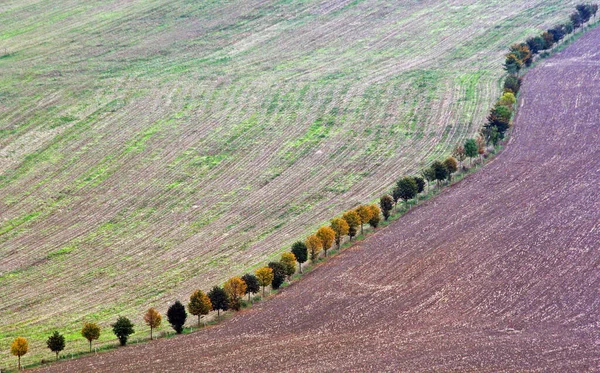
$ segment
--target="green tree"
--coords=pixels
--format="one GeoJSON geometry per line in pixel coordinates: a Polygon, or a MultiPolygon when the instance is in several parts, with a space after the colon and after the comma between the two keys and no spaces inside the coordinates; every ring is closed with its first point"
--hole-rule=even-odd
{"type": "Polygon", "coordinates": [[[521,78],[519,78],[515,76],[510,75],[505,79],[504,86],[504,91],[507,92],[509,91],[516,95],[520,90],[521,82],[521,78]]]}
{"type": "Polygon", "coordinates": [[[323,247],[323,243],[316,235],[312,235],[308,237],[307,238],[305,242],[305,243],[307,247],[310,254],[311,260],[314,263],[323,247]]]}
{"type": "Polygon", "coordinates": [[[150,333],[151,341],[153,338],[153,329],[157,328],[161,325],[162,319],[162,317],[160,313],[154,308],[149,308],[145,314],[144,317],[144,321],[150,328],[150,333]]]}
{"type": "Polygon", "coordinates": [[[446,168],[448,171],[448,180],[450,180],[450,182],[452,178],[452,174],[458,171],[458,163],[456,159],[452,157],[448,157],[443,163],[446,168]]]}
{"type": "Polygon", "coordinates": [[[246,274],[242,276],[242,280],[246,283],[247,286],[246,291],[247,296],[248,294],[248,299],[251,300],[251,295],[259,292],[260,290],[260,286],[257,278],[255,275],[247,273],[248,274],[246,274]]]}
{"type": "Polygon", "coordinates": [[[509,74],[518,76],[520,70],[521,70],[523,63],[515,54],[511,53],[509,53],[506,57],[505,63],[504,64],[504,68],[509,74]]]}
{"type": "Polygon", "coordinates": [[[226,311],[230,308],[230,303],[228,295],[220,286],[215,286],[209,291],[208,296],[210,299],[212,305],[212,309],[217,311],[217,316],[219,320],[220,317],[220,311],[226,311]]]}
{"type": "Polygon", "coordinates": [[[431,167],[427,167],[421,171],[421,174],[423,177],[427,182],[427,186],[432,182],[436,180],[434,171],[431,167]]]}
{"type": "Polygon", "coordinates": [[[121,346],[125,346],[130,335],[134,333],[134,325],[127,317],[119,316],[116,322],[111,325],[113,332],[119,341],[121,346]]]}
{"type": "Polygon", "coordinates": [[[293,253],[289,252],[283,252],[280,261],[284,266],[285,268],[285,273],[288,278],[289,279],[296,271],[296,258],[293,253]]]}
{"type": "Polygon", "coordinates": [[[323,226],[318,229],[315,235],[321,240],[322,245],[325,256],[326,258],[327,256],[327,251],[332,245],[336,236],[335,231],[331,228],[327,226],[323,226]]]}
{"type": "Polygon", "coordinates": [[[380,222],[381,216],[381,211],[380,209],[377,205],[373,204],[368,207],[371,209],[371,218],[368,223],[371,227],[376,228],[377,228],[380,222]]]}
{"type": "Polygon", "coordinates": [[[18,370],[21,370],[21,357],[25,355],[28,351],[28,342],[26,338],[21,337],[17,337],[13,342],[11,345],[11,354],[18,357],[18,370]]]}
{"type": "Polygon", "coordinates": [[[241,300],[246,291],[247,286],[243,280],[239,277],[232,277],[225,283],[223,289],[227,294],[230,301],[230,308],[236,311],[239,311],[241,307],[241,300]]]}
{"type": "Polygon", "coordinates": [[[56,331],[51,335],[49,336],[46,342],[47,347],[53,352],[56,354],[56,360],[60,359],[59,358],[59,353],[64,350],[65,346],[65,337],[57,331],[56,331]]]}
{"type": "Polygon", "coordinates": [[[414,178],[410,177],[404,177],[397,181],[396,188],[399,193],[401,199],[405,201],[406,206],[408,207],[408,201],[416,196],[418,192],[418,186],[414,178]]]}
{"type": "Polygon", "coordinates": [[[265,295],[265,290],[266,286],[268,286],[272,283],[274,276],[273,271],[271,268],[267,267],[263,267],[259,269],[258,268],[255,273],[259,283],[262,286],[263,290],[263,298],[265,295]]]}
{"type": "Polygon", "coordinates": [[[508,107],[500,104],[496,104],[492,109],[488,117],[488,123],[485,125],[488,127],[496,127],[503,138],[505,132],[507,131],[510,126],[510,121],[512,114],[512,110],[508,107]]]}
{"type": "Polygon", "coordinates": [[[470,160],[469,164],[471,167],[472,163],[472,158],[476,157],[478,154],[478,147],[476,141],[473,139],[467,139],[464,146],[465,148],[465,152],[467,156],[470,160]]]}
{"type": "Polygon", "coordinates": [[[338,250],[340,249],[342,237],[348,234],[349,230],[349,226],[347,222],[343,219],[339,218],[335,218],[330,221],[331,228],[335,234],[335,240],[338,250]]]}
{"type": "Polygon", "coordinates": [[[306,262],[308,258],[308,249],[305,243],[304,242],[298,241],[293,244],[291,250],[299,264],[299,270],[301,274],[302,272],[302,264],[306,262]]]}
{"type": "Polygon", "coordinates": [[[380,199],[380,204],[381,210],[385,220],[387,221],[390,215],[390,213],[393,208],[393,206],[394,202],[392,197],[386,194],[387,195],[383,195],[380,199]]]}
{"type": "Polygon", "coordinates": [[[348,223],[349,229],[348,234],[350,238],[350,241],[356,235],[358,226],[360,225],[360,219],[357,213],[353,211],[347,211],[342,215],[342,219],[343,219],[348,223]]]}
{"type": "Polygon", "coordinates": [[[187,313],[183,304],[178,300],[169,307],[166,315],[168,321],[177,334],[181,334],[183,331],[183,327],[187,318],[187,313]]]}
{"type": "Polygon", "coordinates": [[[434,161],[431,167],[434,172],[436,181],[437,181],[438,187],[440,187],[440,182],[446,179],[448,175],[448,171],[445,165],[440,161],[434,161]]]}
{"type": "Polygon", "coordinates": [[[273,270],[273,280],[271,284],[272,289],[279,289],[282,284],[284,283],[286,275],[285,268],[285,267],[282,263],[278,262],[270,262],[267,266],[273,270]]]}
{"type": "Polygon", "coordinates": [[[201,290],[196,290],[191,294],[189,303],[188,304],[188,309],[189,313],[193,315],[198,317],[198,326],[200,326],[201,321],[201,317],[209,314],[212,309],[212,304],[209,297],[201,290]]]}
{"type": "Polygon", "coordinates": [[[91,323],[85,322],[83,327],[81,331],[82,336],[88,340],[90,348],[90,352],[92,352],[92,342],[93,340],[97,340],[99,337],[101,332],[101,328],[95,323],[91,323]]]}

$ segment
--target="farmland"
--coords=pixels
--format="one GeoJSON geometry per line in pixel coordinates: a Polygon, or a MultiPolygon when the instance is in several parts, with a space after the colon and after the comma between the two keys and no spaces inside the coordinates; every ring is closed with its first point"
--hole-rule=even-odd
{"type": "Polygon", "coordinates": [[[487,166],[406,215],[357,246],[343,252],[276,297],[251,310],[237,314],[224,325],[178,338],[161,340],[100,355],[59,364],[45,371],[113,371],[118,368],[130,371],[180,371],[193,366],[197,371],[395,371],[418,372],[446,371],[475,372],[540,371],[575,372],[598,371],[599,276],[600,184],[600,158],[597,99],[600,94],[599,53],[600,28],[596,28],[559,54],[543,62],[527,74],[522,90],[515,132],[506,150],[487,166]]]}
{"type": "Polygon", "coordinates": [[[18,334],[33,341],[31,360],[43,357],[43,340],[56,327],[67,334],[67,353],[85,348],[86,343],[77,333],[84,320],[97,320],[105,327],[120,313],[140,323],[142,310],[152,305],[162,309],[175,298],[185,299],[193,289],[209,287],[268,260],[326,220],[357,203],[374,199],[401,174],[415,171],[477,132],[500,89],[502,56],[507,46],[565,18],[575,2],[563,1],[405,1],[190,1],[140,0],[136,1],[10,0],[0,4],[0,328],[0,362],[8,359],[8,344],[18,334]]]}

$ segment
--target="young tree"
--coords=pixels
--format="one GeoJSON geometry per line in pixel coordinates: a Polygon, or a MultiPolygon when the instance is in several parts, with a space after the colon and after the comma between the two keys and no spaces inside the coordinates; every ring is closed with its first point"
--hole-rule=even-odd
{"type": "Polygon", "coordinates": [[[299,270],[301,274],[302,272],[302,264],[307,261],[308,257],[308,249],[305,243],[300,241],[293,243],[291,250],[299,264],[299,270]]]}
{"type": "Polygon", "coordinates": [[[418,204],[418,194],[422,193],[424,191],[426,182],[425,182],[424,178],[423,178],[419,176],[414,176],[412,177],[417,185],[417,191],[416,200],[418,204]]]}
{"type": "Polygon", "coordinates": [[[572,24],[574,29],[576,29],[580,27],[582,25],[583,21],[581,16],[579,12],[575,12],[571,14],[570,18],[571,24],[572,24]]]}
{"type": "Polygon", "coordinates": [[[440,182],[444,180],[448,177],[448,170],[444,164],[442,162],[438,161],[434,161],[431,166],[434,172],[436,181],[437,181],[438,185],[439,188],[440,186],[440,182]]]}
{"type": "Polygon", "coordinates": [[[210,299],[212,305],[212,309],[217,311],[217,316],[219,320],[220,317],[220,311],[226,311],[229,309],[230,305],[228,294],[219,286],[215,286],[209,291],[208,296],[210,299]]]}
{"type": "Polygon", "coordinates": [[[335,218],[330,221],[331,228],[334,232],[335,236],[335,240],[338,250],[340,249],[342,237],[348,234],[349,230],[349,226],[347,222],[343,219],[339,218],[335,218]]]}
{"type": "Polygon", "coordinates": [[[347,211],[342,215],[342,219],[344,219],[347,223],[349,227],[348,236],[349,234],[350,240],[356,235],[357,231],[357,229],[360,223],[360,219],[357,213],[353,211],[347,211]]]}
{"type": "Polygon", "coordinates": [[[237,277],[231,277],[224,285],[224,290],[227,294],[230,301],[230,308],[236,311],[239,311],[241,307],[241,300],[246,291],[247,287],[245,283],[241,278],[237,277]]]}
{"type": "Polygon", "coordinates": [[[544,32],[541,36],[544,41],[544,49],[550,49],[555,44],[554,37],[553,35],[548,32],[544,32]]]}
{"type": "Polygon", "coordinates": [[[486,147],[486,143],[485,139],[481,136],[479,136],[476,138],[476,142],[478,149],[478,153],[480,157],[480,160],[483,164],[483,157],[485,154],[486,147]]]}
{"type": "Polygon", "coordinates": [[[189,303],[187,307],[190,314],[198,317],[198,326],[200,326],[201,321],[201,317],[209,314],[212,309],[212,304],[210,299],[204,292],[200,290],[196,290],[191,294],[189,303]]]}
{"type": "Polygon", "coordinates": [[[144,321],[150,328],[150,333],[151,341],[153,338],[153,329],[157,328],[161,325],[162,319],[162,317],[160,313],[154,308],[149,308],[145,314],[144,317],[144,321]]]}
{"type": "Polygon", "coordinates": [[[369,206],[365,205],[360,205],[354,210],[359,217],[360,219],[361,234],[364,234],[364,230],[363,228],[364,224],[367,224],[371,218],[372,211],[369,206]]]}
{"type": "Polygon", "coordinates": [[[279,289],[282,284],[284,283],[286,275],[284,265],[279,262],[270,262],[267,266],[273,270],[273,280],[271,284],[272,289],[279,289]]]}
{"type": "Polygon", "coordinates": [[[518,76],[520,70],[521,70],[523,63],[515,54],[511,53],[506,56],[505,64],[504,62],[504,68],[509,74],[518,76]]]}
{"type": "Polygon", "coordinates": [[[569,21],[564,24],[563,25],[564,29],[567,35],[573,33],[574,29],[574,27],[571,21],[569,21]]]}
{"type": "Polygon", "coordinates": [[[11,354],[18,357],[18,370],[21,370],[21,357],[25,355],[28,351],[28,340],[22,337],[17,337],[13,342],[11,345],[11,354]]]}
{"type": "Polygon", "coordinates": [[[544,49],[545,47],[545,43],[544,39],[540,36],[535,36],[537,37],[531,37],[526,40],[526,42],[532,54],[536,54],[540,52],[539,51],[544,49]]]}
{"type": "Polygon", "coordinates": [[[46,344],[49,349],[56,354],[56,360],[60,359],[59,358],[59,353],[64,350],[65,346],[65,337],[57,331],[56,331],[51,335],[50,335],[46,342],[46,344]]]}
{"type": "Polygon", "coordinates": [[[166,315],[168,321],[177,334],[181,334],[183,331],[183,326],[187,318],[187,313],[183,304],[178,300],[169,307],[166,315]]]}
{"type": "Polygon", "coordinates": [[[90,352],[92,352],[92,342],[93,340],[97,340],[99,337],[101,332],[101,328],[95,323],[91,323],[85,322],[81,331],[82,336],[88,340],[90,348],[90,352]]]}
{"type": "Polygon", "coordinates": [[[368,206],[371,211],[371,217],[368,223],[373,228],[377,228],[380,222],[381,218],[381,211],[380,209],[377,205],[373,204],[368,206]]]}
{"type": "Polygon", "coordinates": [[[436,180],[435,178],[435,174],[434,170],[430,167],[424,168],[421,172],[422,177],[427,181],[427,185],[428,187],[430,183],[436,180]]]}
{"type": "Polygon", "coordinates": [[[404,177],[397,181],[396,188],[399,193],[401,199],[405,201],[406,206],[408,207],[408,201],[416,196],[418,192],[418,186],[414,178],[410,177],[404,177]]]}
{"type": "Polygon", "coordinates": [[[452,157],[448,157],[443,163],[446,168],[448,171],[448,180],[450,180],[451,182],[452,174],[458,171],[458,163],[456,159],[452,157]]]}
{"type": "Polygon", "coordinates": [[[127,317],[119,316],[116,322],[111,325],[113,332],[119,341],[121,346],[125,346],[130,335],[134,333],[134,325],[127,317]]]}
{"type": "Polygon", "coordinates": [[[462,169],[462,163],[466,158],[466,153],[464,147],[465,146],[459,145],[453,150],[452,155],[453,157],[459,161],[459,164],[462,169]]]}
{"type": "Polygon", "coordinates": [[[257,278],[260,285],[263,289],[263,298],[265,295],[265,287],[270,285],[272,283],[274,275],[273,274],[273,270],[268,267],[264,267],[259,269],[255,272],[257,278]]]}
{"type": "Polygon", "coordinates": [[[284,265],[285,269],[285,273],[288,278],[289,280],[296,271],[296,258],[293,253],[289,252],[284,252],[281,257],[280,262],[284,265]]]}
{"type": "Polygon", "coordinates": [[[323,226],[318,229],[315,235],[321,240],[322,245],[325,256],[326,258],[327,256],[327,251],[332,245],[334,241],[336,235],[334,230],[331,228],[327,226],[323,226]]]}
{"type": "Polygon", "coordinates": [[[466,154],[470,159],[469,165],[471,166],[472,164],[472,158],[476,157],[478,154],[478,147],[476,141],[473,139],[469,139],[465,142],[465,146],[464,144],[466,154]]]}
{"type": "Polygon", "coordinates": [[[529,47],[526,43],[521,43],[519,44],[515,44],[510,47],[510,52],[508,53],[515,55],[519,61],[526,66],[530,66],[533,60],[532,58],[532,54],[529,47]]]}
{"type": "Polygon", "coordinates": [[[504,91],[507,92],[509,91],[516,95],[520,90],[521,83],[522,79],[511,75],[507,77],[504,83],[504,91]]]}
{"type": "Polygon", "coordinates": [[[515,103],[516,103],[516,99],[513,93],[509,92],[505,92],[501,97],[498,103],[501,105],[506,106],[512,108],[515,103]]]}
{"type": "Polygon", "coordinates": [[[381,197],[380,198],[380,204],[381,210],[385,220],[387,221],[390,215],[390,213],[393,208],[393,202],[394,204],[392,197],[386,194],[381,197]]]}
{"type": "Polygon", "coordinates": [[[314,263],[323,247],[323,243],[316,235],[312,235],[306,238],[305,244],[307,247],[310,254],[311,260],[314,263]]]}
{"type": "Polygon", "coordinates": [[[257,278],[255,275],[247,273],[248,274],[246,274],[242,276],[242,280],[246,283],[247,286],[246,291],[247,296],[248,294],[248,299],[251,300],[251,295],[259,292],[260,290],[260,286],[257,278]]]}
{"type": "Polygon", "coordinates": [[[502,137],[510,126],[510,121],[512,114],[512,110],[508,107],[500,104],[496,104],[491,110],[488,119],[487,127],[496,127],[501,135],[502,137]]]}

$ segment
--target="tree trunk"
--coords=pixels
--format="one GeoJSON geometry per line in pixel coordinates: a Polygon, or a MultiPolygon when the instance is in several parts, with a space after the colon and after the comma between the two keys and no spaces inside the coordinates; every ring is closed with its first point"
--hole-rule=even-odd
{"type": "Polygon", "coordinates": [[[220,309],[217,309],[218,315],[218,321],[220,318],[220,309]]]}
{"type": "Polygon", "coordinates": [[[59,353],[57,350],[56,355],[56,359],[58,362],[59,357],[59,353]]]}
{"type": "Polygon", "coordinates": [[[363,224],[362,222],[361,225],[361,235],[364,235],[363,224]]]}
{"type": "Polygon", "coordinates": [[[20,361],[21,357],[19,354],[18,359],[18,369],[20,372],[21,368],[21,364],[20,361]]]}
{"type": "Polygon", "coordinates": [[[302,263],[301,262],[297,262],[299,263],[299,270],[300,274],[304,273],[302,271],[302,263]]]}
{"type": "Polygon", "coordinates": [[[151,330],[150,337],[151,335],[151,340],[153,340],[153,332],[152,334],[153,330],[153,328],[151,325],[151,330]]]}
{"type": "Polygon", "coordinates": [[[92,351],[92,341],[91,340],[89,341],[90,347],[90,354],[92,351]]]}
{"type": "Polygon", "coordinates": [[[201,319],[201,314],[199,314],[198,317],[198,326],[200,329],[201,319]]]}
{"type": "Polygon", "coordinates": [[[265,295],[265,286],[261,287],[263,288],[262,291],[263,289],[262,294],[264,299],[265,295]]]}

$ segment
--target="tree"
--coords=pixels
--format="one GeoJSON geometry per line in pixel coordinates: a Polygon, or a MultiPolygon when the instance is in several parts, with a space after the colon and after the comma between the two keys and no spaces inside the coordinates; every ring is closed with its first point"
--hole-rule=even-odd
{"type": "Polygon", "coordinates": [[[544,32],[541,36],[544,41],[544,49],[551,49],[555,42],[554,40],[554,36],[548,32],[544,32]]]}
{"type": "Polygon", "coordinates": [[[567,34],[571,34],[574,30],[573,22],[569,21],[567,23],[563,24],[564,29],[567,34]]]}
{"type": "Polygon", "coordinates": [[[113,332],[119,341],[121,346],[125,346],[130,335],[134,333],[134,325],[127,317],[119,316],[116,322],[111,325],[113,332]]]}
{"type": "Polygon", "coordinates": [[[296,272],[296,258],[293,253],[289,252],[284,252],[281,257],[280,262],[284,265],[285,269],[285,274],[287,275],[288,279],[296,272]]]}
{"type": "Polygon", "coordinates": [[[65,337],[57,331],[56,331],[51,335],[49,336],[46,342],[47,347],[53,352],[56,354],[56,360],[60,359],[59,358],[59,353],[64,350],[65,346],[65,337]]]}
{"type": "Polygon", "coordinates": [[[575,12],[570,15],[570,20],[572,24],[574,29],[576,29],[578,28],[582,25],[583,21],[580,13],[579,12],[575,12]]]}
{"type": "Polygon", "coordinates": [[[325,254],[325,257],[327,257],[327,251],[332,245],[336,236],[335,231],[331,228],[327,226],[323,226],[318,229],[315,235],[320,239],[322,244],[323,250],[325,254]]]}
{"type": "Polygon", "coordinates": [[[209,291],[208,296],[210,299],[212,305],[212,309],[217,311],[217,317],[220,318],[220,311],[227,311],[230,306],[228,295],[220,286],[215,286],[209,291]]]}
{"type": "Polygon", "coordinates": [[[462,163],[466,158],[466,153],[464,147],[465,146],[459,145],[453,150],[452,156],[455,158],[459,161],[460,167],[462,167],[462,163]]]}
{"type": "Polygon", "coordinates": [[[504,84],[504,89],[505,91],[509,91],[516,95],[520,90],[521,83],[522,79],[511,75],[506,78],[504,84]]]}
{"type": "Polygon", "coordinates": [[[509,129],[510,125],[510,121],[512,114],[512,110],[508,106],[497,104],[491,109],[490,113],[486,127],[496,127],[503,138],[505,132],[509,129]]]}
{"type": "Polygon", "coordinates": [[[191,294],[189,303],[187,307],[190,314],[198,317],[198,326],[200,326],[201,316],[208,315],[212,308],[212,304],[210,299],[204,292],[200,290],[196,290],[191,294]]]}
{"type": "Polygon", "coordinates": [[[404,177],[398,181],[395,188],[399,191],[400,198],[404,200],[407,207],[408,207],[408,201],[416,196],[418,192],[418,186],[414,178],[410,177],[404,177]]]}
{"type": "Polygon", "coordinates": [[[353,211],[347,211],[342,215],[342,219],[343,219],[348,223],[349,229],[348,234],[350,238],[350,241],[356,235],[358,226],[360,225],[360,219],[357,213],[353,211]]]}
{"type": "Polygon", "coordinates": [[[412,176],[413,179],[417,185],[417,193],[421,193],[424,191],[425,185],[425,181],[423,177],[419,176],[412,176]]]}
{"type": "Polygon", "coordinates": [[[510,47],[510,52],[508,53],[515,55],[519,61],[526,66],[530,66],[533,60],[532,57],[532,53],[529,47],[526,43],[522,43],[518,44],[515,44],[510,47]]]}
{"type": "Polygon", "coordinates": [[[476,141],[473,139],[469,139],[465,142],[465,146],[464,144],[466,154],[470,159],[470,167],[472,162],[472,158],[477,156],[478,152],[478,147],[476,141]]]}
{"type": "Polygon", "coordinates": [[[286,275],[284,265],[279,262],[270,262],[267,266],[273,270],[273,280],[271,284],[272,289],[279,289],[282,284],[284,283],[286,275]]]}
{"type": "Polygon", "coordinates": [[[478,153],[480,157],[480,161],[483,162],[483,157],[485,153],[486,147],[486,142],[482,136],[478,136],[476,139],[476,143],[478,148],[478,153]]]}
{"type": "Polygon", "coordinates": [[[448,171],[448,179],[451,180],[452,176],[452,174],[458,171],[458,163],[456,159],[452,157],[448,157],[443,163],[446,168],[448,171]]]}
{"type": "Polygon", "coordinates": [[[377,205],[373,204],[369,206],[369,207],[371,211],[371,218],[368,223],[371,227],[375,228],[379,225],[380,221],[381,210],[380,209],[377,205]]]}
{"type": "Polygon", "coordinates": [[[506,57],[505,63],[504,64],[504,68],[509,74],[518,76],[520,70],[521,70],[523,63],[515,54],[511,53],[509,53],[506,57]]]}
{"type": "Polygon", "coordinates": [[[364,224],[368,223],[371,217],[372,212],[368,205],[360,205],[354,210],[359,217],[360,219],[361,234],[364,234],[364,230],[363,228],[364,224]]]}
{"type": "Polygon", "coordinates": [[[541,50],[545,49],[545,43],[544,39],[540,36],[535,36],[537,37],[531,37],[526,40],[526,42],[532,54],[537,54],[541,50]]]}
{"type": "Polygon", "coordinates": [[[22,337],[17,337],[13,342],[11,345],[11,354],[18,357],[18,370],[21,370],[21,357],[25,355],[28,351],[28,340],[22,337]]]}
{"type": "Polygon", "coordinates": [[[97,340],[99,337],[101,332],[101,328],[95,323],[91,323],[85,322],[83,327],[81,331],[82,336],[88,340],[90,347],[90,352],[92,352],[92,342],[93,340],[97,340]]]}
{"type": "Polygon", "coordinates": [[[246,274],[242,276],[242,280],[246,283],[247,287],[246,289],[246,293],[248,296],[249,300],[251,299],[251,295],[256,293],[260,291],[260,286],[257,278],[255,275],[247,273],[248,274],[246,274]]]}
{"type": "Polygon", "coordinates": [[[510,92],[505,92],[501,97],[499,101],[498,102],[499,104],[504,106],[511,107],[516,103],[516,99],[514,94],[510,92]]]}
{"type": "Polygon", "coordinates": [[[334,232],[335,236],[335,240],[338,250],[340,249],[342,237],[348,234],[349,230],[349,226],[348,224],[344,219],[340,218],[335,218],[330,221],[331,228],[334,232]]]}
{"type": "Polygon", "coordinates": [[[153,338],[153,329],[157,328],[161,325],[162,319],[162,317],[160,313],[154,308],[149,308],[145,314],[144,317],[144,321],[150,328],[150,333],[151,341],[153,338]]]}
{"type": "Polygon", "coordinates": [[[170,324],[177,334],[181,334],[183,331],[183,326],[187,318],[187,313],[183,304],[179,300],[175,300],[177,301],[169,307],[167,313],[167,319],[170,324]]]}
{"type": "Polygon", "coordinates": [[[257,278],[260,285],[263,289],[263,298],[265,295],[265,287],[270,285],[272,283],[274,275],[273,274],[273,270],[268,267],[264,267],[259,269],[255,272],[257,278]]]}
{"type": "Polygon", "coordinates": [[[302,272],[302,264],[307,261],[308,257],[308,249],[305,243],[300,241],[293,243],[291,250],[299,264],[299,270],[301,274],[302,272]]]}
{"type": "Polygon", "coordinates": [[[421,171],[421,174],[426,181],[427,181],[427,185],[435,180],[435,174],[434,170],[430,167],[426,168],[421,171]]]}
{"type": "Polygon", "coordinates": [[[316,235],[312,235],[306,238],[305,244],[307,247],[310,254],[311,260],[314,263],[323,247],[323,243],[316,235]]]}
{"type": "Polygon", "coordinates": [[[239,311],[241,307],[241,299],[245,294],[247,287],[245,283],[241,278],[237,277],[231,277],[224,285],[224,290],[227,294],[230,301],[230,308],[236,311],[239,311]]]}
{"type": "Polygon", "coordinates": [[[555,43],[557,43],[565,37],[566,32],[563,25],[557,25],[547,31],[547,32],[553,36],[553,39],[555,43]]]}
{"type": "Polygon", "coordinates": [[[576,9],[579,14],[581,18],[582,23],[588,22],[592,15],[592,6],[589,4],[578,4],[577,6],[576,4],[576,9]]]}
{"type": "Polygon", "coordinates": [[[440,182],[448,177],[448,170],[444,164],[440,161],[434,161],[432,164],[431,168],[433,169],[435,176],[435,178],[438,183],[438,187],[440,186],[440,182]]]}
{"type": "Polygon", "coordinates": [[[387,221],[390,215],[390,213],[393,208],[393,201],[392,197],[386,194],[381,197],[380,198],[380,204],[381,210],[385,220],[387,221]]]}

